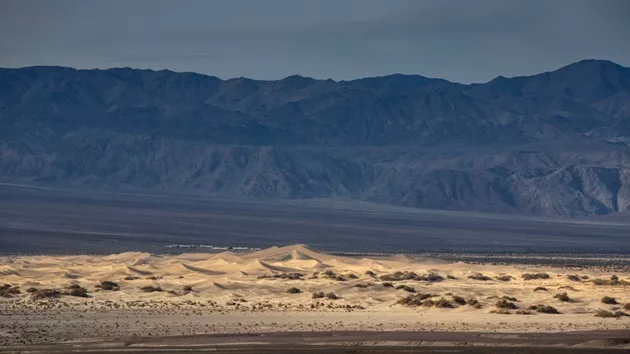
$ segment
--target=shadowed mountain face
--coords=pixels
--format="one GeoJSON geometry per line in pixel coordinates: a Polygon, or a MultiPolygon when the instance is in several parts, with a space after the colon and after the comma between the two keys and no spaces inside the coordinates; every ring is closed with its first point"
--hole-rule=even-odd
{"type": "Polygon", "coordinates": [[[540,75],[511,78],[499,77],[485,84],[464,85],[420,76],[397,75],[340,82],[292,76],[276,81],[259,81],[243,78],[225,80],[199,74],[129,69],[79,70],[57,67],[34,67],[18,69],[0,69],[0,178],[8,179],[108,187],[142,188],[284,198],[347,198],[416,207],[569,216],[593,215],[630,210],[630,69],[606,61],[586,60],[540,75]]]}

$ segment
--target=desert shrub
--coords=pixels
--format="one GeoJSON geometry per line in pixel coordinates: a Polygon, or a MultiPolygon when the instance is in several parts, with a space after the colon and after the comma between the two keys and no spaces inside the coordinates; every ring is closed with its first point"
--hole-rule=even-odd
{"type": "Polygon", "coordinates": [[[618,276],[617,275],[613,275],[610,279],[601,279],[595,278],[597,279],[592,279],[591,281],[594,285],[603,286],[627,285],[630,285],[630,282],[622,280],[619,280],[618,276]]]}
{"type": "Polygon", "coordinates": [[[445,308],[451,308],[455,307],[452,302],[447,299],[443,298],[440,298],[440,299],[436,301],[434,300],[428,299],[422,302],[422,306],[428,307],[445,308]]]}
{"type": "Polygon", "coordinates": [[[352,279],[357,279],[358,277],[358,276],[352,273],[350,273],[346,275],[347,278],[352,279]]]}
{"type": "Polygon", "coordinates": [[[88,292],[87,294],[87,289],[77,284],[72,284],[74,285],[70,285],[67,289],[68,289],[67,295],[73,296],[76,297],[89,297],[88,292]]]}
{"type": "Polygon", "coordinates": [[[376,273],[372,272],[374,271],[369,270],[365,272],[365,276],[366,275],[373,277],[376,277],[376,273]]]}
{"type": "Polygon", "coordinates": [[[312,294],[312,298],[315,299],[323,298],[325,297],[325,293],[323,292],[317,292],[312,294]]]}
{"type": "Polygon", "coordinates": [[[447,275],[447,279],[451,279],[452,280],[456,279],[456,277],[451,275],[447,275]]]}
{"type": "Polygon", "coordinates": [[[468,305],[471,306],[475,306],[480,305],[478,300],[474,298],[471,298],[466,301],[467,306],[468,305]]]}
{"type": "Polygon", "coordinates": [[[302,280],[304,275],[305,274],[300,273],[296,273],[292,272],[293,273],[288,273],[276,274],[280,279],[293,280],[302,280]]]}
{"type": "Polygon", "coordinates": [[[401,289],[405,291],[414,293],[417,291],[412,287],[407,286],[405,285],[400,285],[396,287],[396,290],[400,290],[401,289]]]}
{"type": "Polygon", "coordinates": [[[390,282],[385,282],[381,284],[385,287],[394,287],[394,285],[390,282]]]}
{"type": "Polygon", "coordinates": [[[16,295],[20,294],[21,292],[17,286],[12,286],[9,284],[5,284],[1,286],[0,287],[0,297],[9,298],[13,297],[16,295]]]}
{"type": "Polygon", "coordinates": [[[419,280],[423,280],[433,282],[438,282],[444,280],[444,278],[438,274],[436,273],[429,273],[425,275],[419,277],[419,280]]]}
{"type": "Polygon", "coordinates": [[[566,292],[562,292],[564,293],[559,293],[554,295],[554,299],[555,298],[563,302],[570,302],[571,300],[571,299],[566,292]]]}
{"type": "Polygon", "coordinates": [[[534,290],[534,292],[539,291],[548,291],[547,288],[543,287],[536,287],[534,290]]]}
{"type": "Polygon", "coordinates": [[[518,307],[517,305],[512,302],[509,302],[508,300],[501,298],[503,299],[499,299],[495,305],[497,308],[504,309],[517,309],[518,307]]]}
{"type": "Polygon", "coordinates": [[[159,286],[148,285],[140,288],[141,291],[146,292],[161,292],[164,290],[159,286]]]}
{"type": "Polygon", "coordinates": [[[453,303],[454,302],[459,305],[465,305],[467,303],[466,299],[460,296],[459,296],[456,295],[452,296],[453,303]]]}
{"type": "Polygon", "coordinates": [[[366,288],[373,285],[372,283],[362,283],[360,284],[356,284],[355,287],[362,288],[366,288]]]}
{"type": "Polygon", "coordinates": [[[504,299],[508,301],[518,302],[516,301],[518,301],[517,298],[504,295],[503,297],[502,295],[502,299],[504,299]]]}
{"type": "Polygon", "coordinates": [[[534,313],[528,310],[524,310],[520,309],[520,310],[515,311],[515,314],[526,315],[531,315],[534,313]]]}
{"type": "Polygon", "coordinates": [[[551,278],[550,277],[547,273],[524,273],[523,275],[522,273],[522,278],[525,280],[547,279],[551,278]]]}
{"type": "Polygon", "coordinates": [[[490,311],[490,313],[497,314],[509,315],[513,313],[507,309],[496,309],[498,310],[494,310],[490,311]]]}
{"type": "Polygon", "coordinates": [[[339,299],[339,296],[333,292],[330,292],[326,293],[325,297],[328,299],[333,300],[339,299]]]}
{"type": "Polygon", "coordinates": [[[630,311],[630,303],[626,303],[628,304],[625,304],[623,308],[624,308],[624,310],[630,311]]]}
{"type": "Polygon", "coordinates": [[[344,282],[348,280],[344,277],[345,276],[340,275],[337,275],[335,278],[336,281],[339,281],[344,282]]]}
{"type": "Polygon", "coordinates": [[[398,304],[409,306],[421,306],[423,301],[435,295],[423,293],[418,293],[418,294],[409,295],[406,297],[398,300],[397,303],[398,304]]]}
{"type": "Polygon", "coordinates": [[[477,280],[482,281],[487,281],[492,280],[491,278],[480,273],[476,273],[468,276],[469,279],[477,280]]]}
{"type": "Polygon", "coordinates": [[[145,279],[151,280],[155,280],[159,279],[155,276],[150,276],[145,279]]]}
{"type": "Polygon", "coordinates": [[[618,304],[617,300],[615,298],[607,296],[604,296],[601,300],[602,303],[607,304],[613,305],[618,304]]]}
{"type": "Polygon", "coordinates": [[[119,290],[119,285],[116,283],[111,281],[105,280],[107,281],[101,281],[100,286],[101,290],[110,290],[114,291],[119,290]]]}
{"type": "Polygon", "coordinates": [[[621,311],[612,312],[600,309],[595,313],[595,317],[610,318],[619,318],[625,316],[629,316],[628,314],[621,311]]]}
{"type": "Polygon", "coordinates": [[[324,275],[329,276],[335,276],[335,273],[331,270],[326,270],[325,272],[324,270],[324,275]]]}
{"type": "Polygon", "coordinates": [[[559,314],[559,311],[555,308],[551,306],[547,305],[539,304],[538,305],[534,305],[529,307],[529,310],[533,310],[539,313],[552,314],[559,314]]]}
{"type": "Polygon", "coordinates": [[[566,276],[568,280],[579,282],[583,280],[577,275],[572,275],[570,274],[566,276]]]}
{"type": "Polygon", "coordinates": [[[508,275],[501,275],[496,277],[496,280],[507,282],[507,281],[511,281],[513,278],[512,276],[508,275]]]}
{"type": "Polygon", "coordinates": [[[62,294],[59,290],[53,289],[42,289],[35,292],[31,293],[31,298],[35,300],[53,299],[60,298],[62,294]]]}
{"type": "Polygon", "coordinates": [[[188,285],[186,285],[182,287],[183,291],[188,292],[192,292],[193,290],[192,286],[188,285]]]}
{"type": "Polygon", "coordinates": [[[414,272],[407,271],[403,272],[398,271],[392,274],[386,274],[379,277],[382,281],[400,281],[407,280],[424,281],[437,282],[445,279],[437,273],[430,273],[423,275],[419,275],[414,272]]]}
{"type": "Polygon", "coordinates": [[[286,293],[293,294],[301,293],[301,290],[300,289],[295,287],[293,287],[289,288],[286,292],[286,293]]]}
{"type": "Polygon", "coordinates": [[[127,276],[124,278],[123,279],[127,281],[131,281],[139,279],[139,277],[135,276],[127,276]]]}
{"type": "Polygon", "coordinates": [[[33,293],[38,291],[38,289],[33,287],[29,288],[25,291],[28,293],[33,293]]]}
{"type": "Polygon", "coordinates": [[[444,298],[439,299],[435,305],[435,307],[442,308],[451,308],[455,306],[448,300],[444,298]]]}

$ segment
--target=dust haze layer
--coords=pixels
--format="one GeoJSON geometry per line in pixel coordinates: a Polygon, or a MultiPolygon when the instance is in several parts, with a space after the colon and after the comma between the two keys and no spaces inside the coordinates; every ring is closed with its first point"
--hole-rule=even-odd
{"type": "Polygon", "coordinates": [[[198,74],[124,68],[104,70],[77,70],[59,67],[33,67],[17,69],[0,69],[0,179],[111,188],[136,188],[289,199],[338,198],[423,208],[578,217],[628,211],[630,202],[630,69],[607,61],[585,60],[554,71],[532,76],[509,78],[499,77],[487,83],[467,85],[418,76],[394,75],[348,81],[318,80],[294,75],[277,81],[260,81],[243,78],[225,80],[198,74]]]}

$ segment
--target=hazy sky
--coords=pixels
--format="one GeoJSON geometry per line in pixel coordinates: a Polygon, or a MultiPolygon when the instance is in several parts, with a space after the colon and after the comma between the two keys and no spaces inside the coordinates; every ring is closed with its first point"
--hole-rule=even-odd
{"type": "Polygon", "coordinates": [[[607,59],[630,67],[630,0],[433,0],[253,0],[181,1],[100,0],[54,1],[0,0],[0,67],[17,67],[35,65],[57,65],[87,68],[129,67],[201,72],[224,78],[245,76],[260,79],[277,79],[293,74],[323,78],[344,79],[395,73],[418,74],[465,83],[487,81],[498,75],[511,76],[548,71],[585,58],[607,59]]]}

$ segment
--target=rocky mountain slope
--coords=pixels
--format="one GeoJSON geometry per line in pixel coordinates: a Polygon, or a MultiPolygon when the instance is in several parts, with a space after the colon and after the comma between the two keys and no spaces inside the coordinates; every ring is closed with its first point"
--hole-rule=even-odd
{"type": "Polygon", "coordinates": [[[594,215],[630,210],[630,69],[606,61],[588,60],[534,76],[509,78],[499,77],[485,84],[464,85],[420,76],[396,75],[347,81],[319,80],[294,75],[277,81],[260,81],[243,78],[224,80],[199,74],[129,69],[80,70],[58,67],[33,67],[17,69],[0,69],[0,179],[112,187],[148,188],[169,191],[187,191],[281,198],[345,198],[417,207],[568,216],[594,215]]]}

